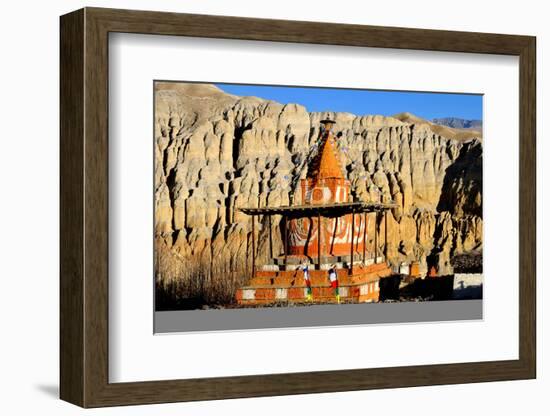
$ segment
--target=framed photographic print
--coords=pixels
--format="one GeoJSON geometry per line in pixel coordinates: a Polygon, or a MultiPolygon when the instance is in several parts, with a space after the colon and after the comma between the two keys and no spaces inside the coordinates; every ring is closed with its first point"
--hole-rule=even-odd
{"type": "Polygon", "coordinates": [[[61,399],[86,407],[246,397],[535,378],[536,371],[535,296],[535,37],[88,8],[61,17],[61,399]]]}

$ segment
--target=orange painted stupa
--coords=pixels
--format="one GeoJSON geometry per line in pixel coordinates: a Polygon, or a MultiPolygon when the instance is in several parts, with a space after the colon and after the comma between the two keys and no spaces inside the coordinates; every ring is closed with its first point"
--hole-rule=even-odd
{"type": "MultiPolygon", "coordinates": [[[[289,254],[313,258],[317,257],[319,252],[323,256],[335,256],[349,254],[353,235],[354,251],[358,253],[362,252],[365,236],[364,228],[366,224],[363,217],[358,216],[354,223],[351,213],[343,216],[332,218],[299,218],[291,220],[289,226],[289,254]],[[320,241],[320,251],[318,247],[319,241],[317,229],[320,220],[321,226],[320,241]]],[[[328,205],[338,203],[351,202],[350,192],[351,184],[345,177],[342,166],[341,158],[332,129],[335,121],[329,120],[320,121],[325,128],[321,131],[320,143],[318,152],[308,168],[307,177],[300,182],[301,200],[302,205],[328,205]]]]}
{"type": "Polygon", "coordinates": [[[375,202],[353,201],[350,182],[346,178],[343,168],[337,138],[332,134],[333,120],[321,120],[322,127],[317,143],[308,156],[309,163],[306,174],[297,187],[297,200],[292,205],[275,207],[243,207],[239,210],[251,217],[251,257],[250,280],[236,291],[236,302],[242,305],[258,305],[284,301],[299,302],[303,301],[332,302],[348,301],[367,302],[379,300],[379,279],[392,273],[385,257],[379,257],[376,239],[379,232],[377,217],[394,205],[375,202]],[[255,217],[266,217],[270,257],[266,264],[256,265],[256,240],[255,217]],[[281,254],[274,253],[272,242],[272,216],[280,216],[283,250],[281,254]],[[378,232],[374,234],[373,246],[367,249],[367,224],[374,213],[374,224],[378,232]]]}

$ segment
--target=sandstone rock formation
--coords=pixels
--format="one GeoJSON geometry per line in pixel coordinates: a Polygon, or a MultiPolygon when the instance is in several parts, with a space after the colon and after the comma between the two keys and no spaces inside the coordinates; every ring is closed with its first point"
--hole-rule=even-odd
{"type": "MultiPolygon", "coordinates": [[[[237,270],[249,258],[250,220],[236,208],[294,204],[294,191],[300,177],[305,177],[307,156],[315,147],[321,119],[327,117],[336,119],[335,132],[342,132],[339,139],[342,161],[356,200],[375,201],[395,201],[399,206],[388,214],[388,253],[391,263],[418,260],[425,264],[427,256],[434,255],[443,271],[453,255],[482,249],[482,188],[481,184],[482,142],[473,130],[464,131],[436,125],[406,113],[391,118],[377,115],[359,116],[347,113],[310,113],[302,106],[294,103],[286,105],[253,97],[238,97],[227,94],[211,84],[155,83],[155,236],[157,244],[172,256],[170,261],[187,263],[220,271],[237,270]]],[[[265,243],[268,225],[265,221],[255,228],[259,239],[258,261],[266,260],[265,243]]],[[[271,223],[275,255],[281,253],[280,218],[275,217],[271,223]]],[[[384,223],[382,221],[378,242],[383,250],[384,223]]],[[[371,221],[369,233],[370,244],[374,242],[374,225],[371,221]]]]}

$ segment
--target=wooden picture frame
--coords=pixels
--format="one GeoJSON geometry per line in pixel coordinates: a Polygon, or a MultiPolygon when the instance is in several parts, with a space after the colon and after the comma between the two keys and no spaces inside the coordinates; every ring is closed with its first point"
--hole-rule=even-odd
{"type": "Polygon", "coordinates": [[[508,35],[337,24],[91,8],[86,8],[62,16],[60,22],[61,105],[60,228],[60,395],[62,399],[83,407],[91,407],[329,392],[536,378],[536,373],[536,258],[535,128],[536,124],[536,42],[535,37],[508,35]],[[359,369],[333,371],[123,383],[109,383],[108,374],[108,53],[108,36],[110,32],[286,42],[509,55],[518,56],[520,69],[519,116],[520,123],[519,238],[519,360],[359,369]]]}

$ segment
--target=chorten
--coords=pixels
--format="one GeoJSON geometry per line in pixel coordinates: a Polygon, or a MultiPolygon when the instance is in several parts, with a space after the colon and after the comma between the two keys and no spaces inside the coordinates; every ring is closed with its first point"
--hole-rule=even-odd
{"type": "MultiPolygon", "coordinates": [[[[364,217],[357,216],[357,221],[353,221],[353,214],[348,214],[343,216],[323,217],[313,218],[303,217],[290,220],[289,229],[290,234],[289,255],[305,256],[312,260],[319,255],[323,257],[332,257],[350,254],[350,245],[353,239],[353,251],[358,254],[362,252],[364,241],[367,237],[365,228],[367,224],[364,217]],[[317,232],[320,223],[320,232],[317,232]]],[[[323,128],[320,134],[320,143],[318,152],[309,165],[306,178],[300,181],[301,201],[303,205],[330,205],[352,202],[350,190],[352,185],[345,177],[342,166],[341,158],[332,129],[335,122],[331,120],[321,120],[323,128]]]]}
{"type": "MultiPolygon", "coordinates": [[[[335,121],[326,119],[322,121],[316,154],[312,154],[305,178],[301,179],[298,188],[298,199],[300,203],[295,205],[274,207],[243,207],[238,209],[251,217],[251,242],[249,260],[251,264],[249,282],[236,291],[236,301],[243,305],[260,305],[283,301],[298,302],[312,301],[325,303],[334,301],[361,302],[377,301],[379,296],[379,279],[392,274],[386,255],[380,256],[378,237],[382,216],[396,205],[389,203],[354,201],[351,194],[351,184],[345,175],[337,140],[332,131],[335,121]],[[257,249],[256,217],[267,218],[269,238],[269,253],[274,256],[265,264],[256,265],[257,249]],[[281,239],[283,243],[282,254],[273,253],[272,216],[280,220],[281,239]],[[369,221],[373,221],[375,231],[373,241],[368,248],[367,230],[369,221]],[[338,276],[338,290],[334,289],[334,276],[338,276]]],[[[388,246],[384,237],[384,246],[388,246]]]]}

